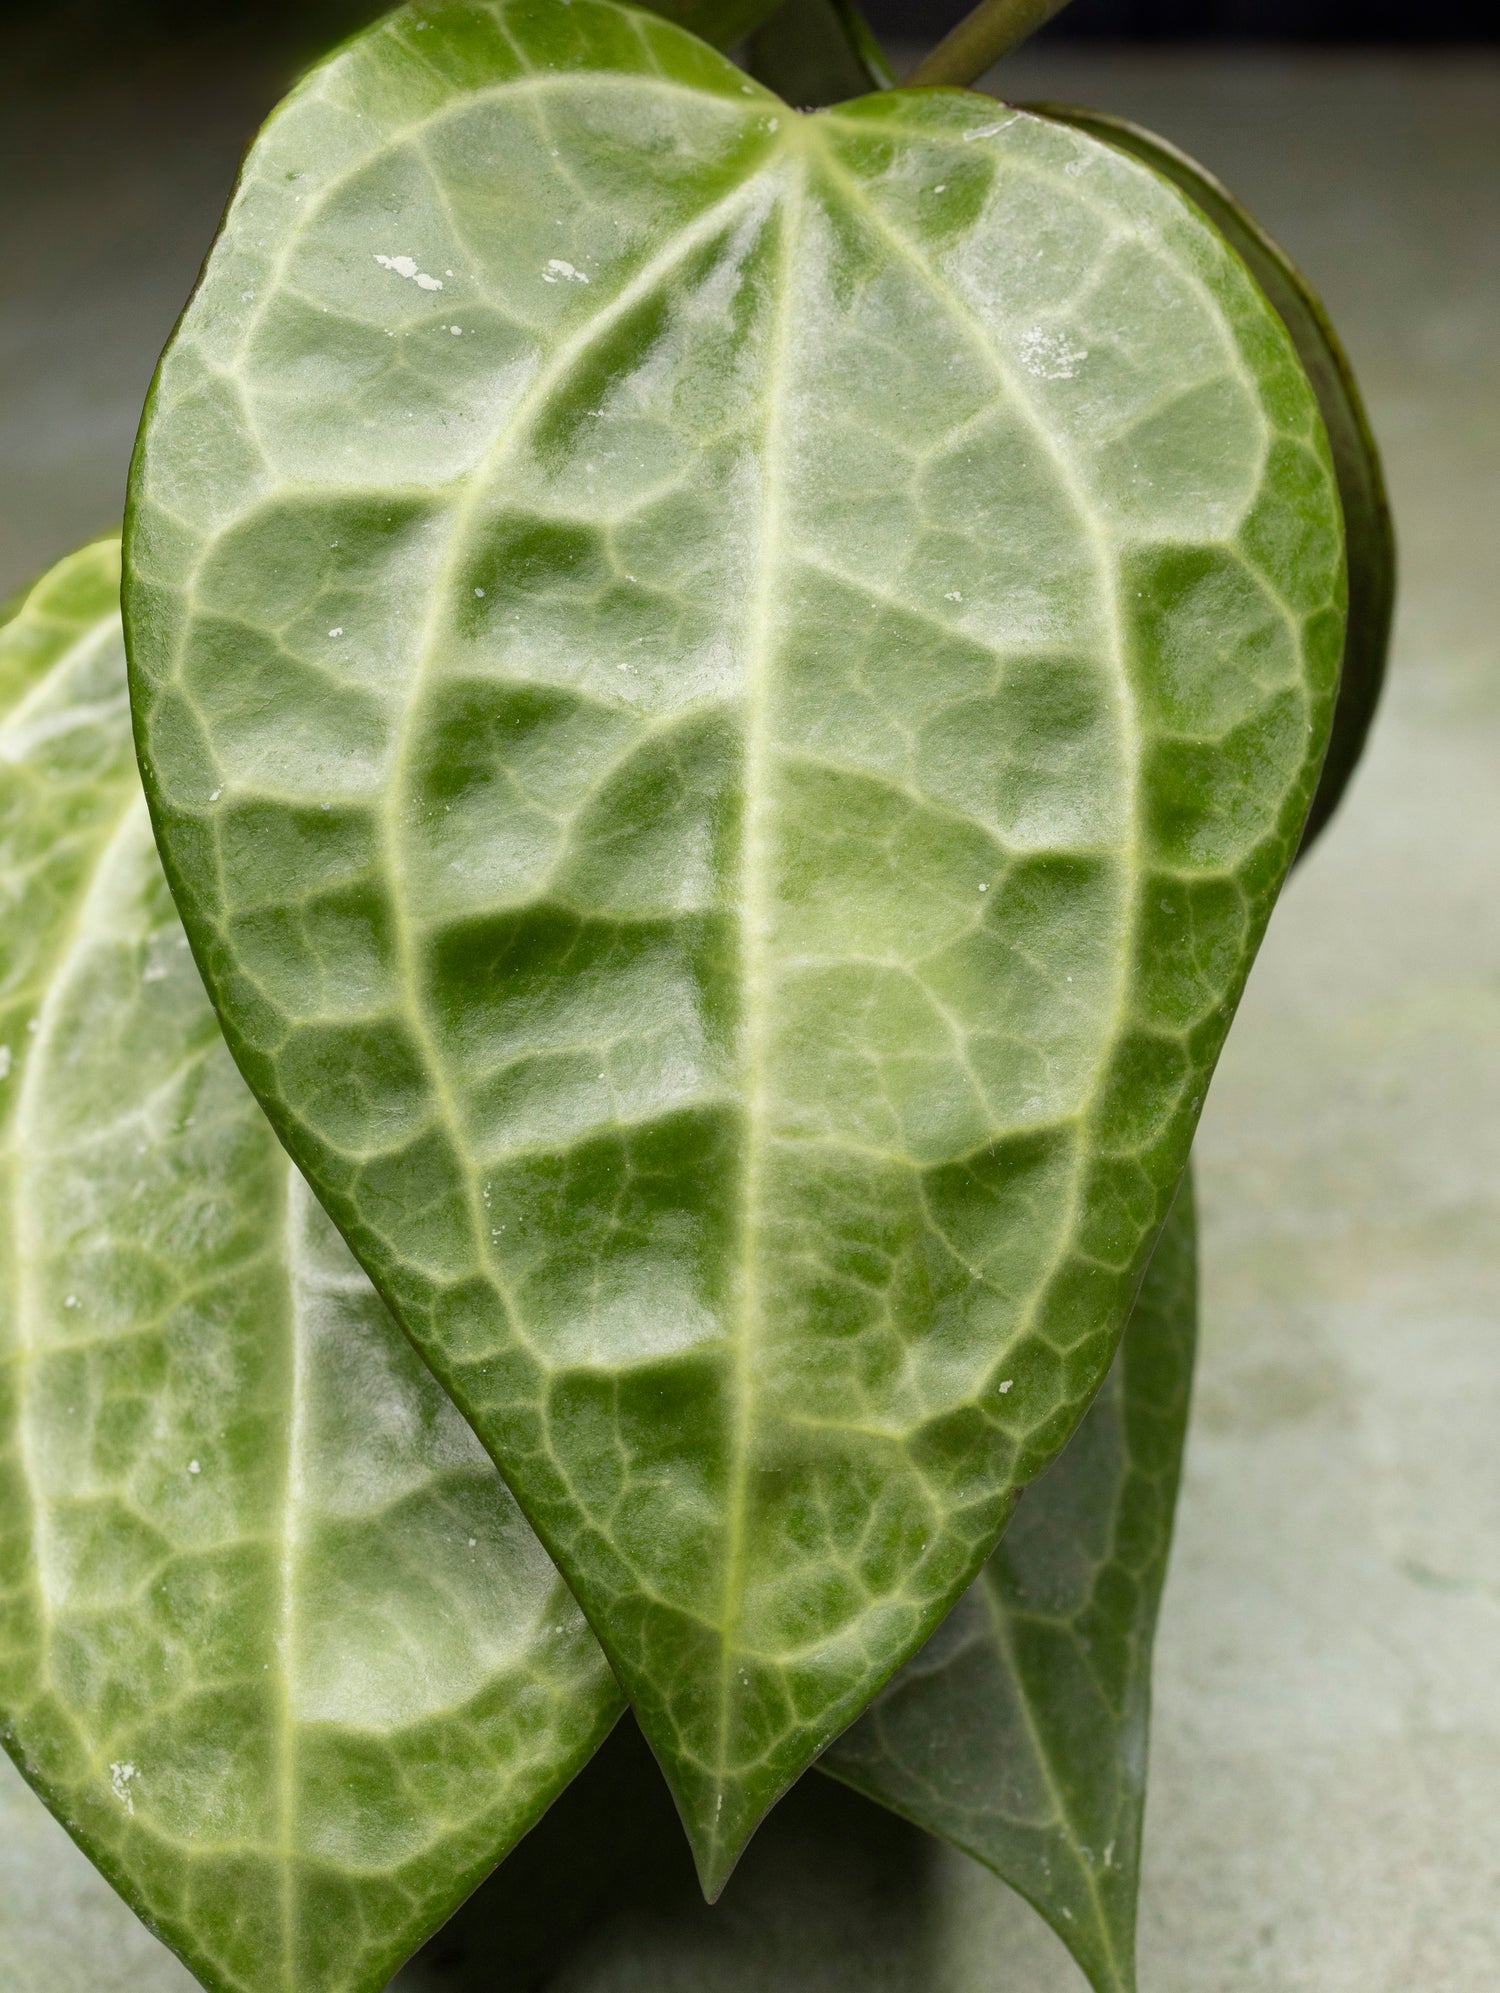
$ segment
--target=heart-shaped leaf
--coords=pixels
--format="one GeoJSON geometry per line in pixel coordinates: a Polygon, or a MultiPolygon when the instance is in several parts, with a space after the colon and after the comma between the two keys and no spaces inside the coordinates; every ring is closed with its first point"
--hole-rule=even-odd
{"type": "Polygon", "coordinates": [[[415,1356],[287,1159],[225,1050],[160,871],[130,743],[115,542],[91,547],[54,570],[0,635],[0,994],[3,1270],[0,1274],[0,1734],[30,1783],[146,1922],[218,1993],[311,1993],[377,1988],[516,1840],[593,1750],[619,1710],[618,1692],[580,1615],[473,1436],[415,1356]]]}
{"type": "Polygon", "coordinates": [[[1243,259],[1282,318],[1317,395],[1332,451],[1345,523],[1349,573],[1347,625],[1338,701],[1325,760],[1302,840],[1303,855],[1337,808],[1366,744],[1385,677],[1395,605],[1397,566],[1394,528],[1380,456],[1353,370],[1321,299],[1296,264],[1239,201],[1205,168],[1160,136],[1120,118],[1067,105],[1045,104],[1028,108],[1085,131],[1137,157],[1176,184],[1213,222],[1243,259]]]}
{"type": "Polygon", "coordinates": [[[1101,1382],[1183,1165],[1209,1074],[1306,814],[1332,708],[1344,618],[1339,506],[1317,407],[1280,322],[1216,232],[1158,176],[1089,137],[959,92],[892,92],[810,118],[794,114],[688,35],[607,0],[498,0],[407,9],[312,73],[264,132],[152,394],[133,477],[127,617],[143,763],[169,876],[236,1056],[322,1200],[495,1457],[593,1623],[671,1779],[711,1892],[767,1806],[933,1630],[988,1557],[1019,1486],[1056,1453],[1101,1382]]]}
{"type": "Polygon", "coordinates": [[[1033,1484],[995,1554],[943,1627],[821,1761],[822,1768],[978,1858],[1029,1899],[1064,1940],[1098,1993],[1131,1993],[1135,1985],[1135,1927],[1146,1776],[1152,1646],[1171,1539],[1197,1333],[1197,1278],[1193,1202],[1188,1179],[1162,1232],[1117,1357],[1100,1395],[1057,1461],[1033,1484]]]}

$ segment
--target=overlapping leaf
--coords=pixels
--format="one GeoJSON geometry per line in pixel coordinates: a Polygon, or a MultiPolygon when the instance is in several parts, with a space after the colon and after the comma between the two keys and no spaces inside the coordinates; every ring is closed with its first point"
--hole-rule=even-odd
{"type": "Polygon", "coordinates": [[[0,1734],[28,1779],[122,1894],[209,1988],[257,1993],[375,1989],[479,1880],[590,1754],[618,1711],[618,1692],[580,1615],[471,1433],[416,1358],[284,1154],[229,1059],[160,871],[131,747],[119,613],[119,543],[88,548],[49,575],[0,634],[0,1380],[0,1734]]]}
{"type": "Polygon", "coordinates": [[[822,1768],[975,1856],[1028,1897],[1060,1934],[1099,1993],[1128,1993],[1135,1985],[1135,1924],[1145,1792],[1152,1646],[1171,1538],[1197,1332],[1197,1278],[1191,1181],[1187,1181],[1164,1229],[1105,1387],[1061,1456],[1032,1487],[983,1574],[936,1635],[822,1760],[822,1768]]]}
{"type": "Polygon", "coordinates": [[[758,29],[780,4],[782,0],[649,0],[651,12],[688,30],[717,48],[727,48],[758,29]]]}
{"type": "Polygon", "coordinates": [[[496,1458],[595,1625],[673,1783],[711,1891],[767,1805],[925,1639],[988,1556],[1018,1486],[1048,1463],[1097,1389],[1183,1165],[1206,1081],[1303,820],[1325,741],[1342,637],[1342,551],[1326,438],[1284,330],[1220,238],[1158,177],[1090,138],[960,93],[893,93],[804,119],[674,28],[597,0],[411,8],[313,74],[266,129],[153,393],[133,482],[128,618],[142,755],[168,872],[237,1058],[320,1195],[496,1458]]]}
{"type": "Polygon", "coordinates": [[[786,0],[749,39],[745,56],[747,70],[788,102],[801,108],[828,106],[890,86],[895,80],[883,53],[852,0],[786,0]]]}
{"type": "Polygon", "coordinates": [[[1030,108],[1087,132],[1139,158],[1173,182],[1207,215],[1245,262],[1282,318],[1317,396],[1331,446],[1344,517],[1349,571],[1347,624],[1338,702],[1320,781],[1309,812],[1302,845],[1304,853],[1332,816],[1363,753],[1385,678],[1395,605],[1397,564],[1394,529],[1381,460],[1354,371],[1318,294],[1288,255],[1244,207],[1208,170],[1159,136],[1124,119],[1071,106],[1048,104],[1030,108]]]}

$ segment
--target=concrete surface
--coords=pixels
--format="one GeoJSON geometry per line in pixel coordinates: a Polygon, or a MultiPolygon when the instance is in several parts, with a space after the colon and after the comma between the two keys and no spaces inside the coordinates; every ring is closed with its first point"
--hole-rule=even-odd
{"type": "MultiPolygon", "coordinates": [[[[1007,95],[1069,97],[1140,116],[1213,164],[1279,234],[1323,288],[1365,382],[1391,475],[1405,558],[1397,669],[1369,758],[1341,815],[1279,911],[1216,1083],[1200,1139],[1206,1258],[1205,1343],[1180,1532],[1161,1640],[1142,1943],[1145,1993],[1494,1993],[1500,1974],[1500,718],[1500,61],[1484,58],[1059,53],[1017,58],[997,82],[1007,95]]],[[[12,104],[0,126],[0,592],[115,517],[138,404],[274,68],[95,82],[63,102],[12,104]]],[[[7,1771],[0,1773],[0,1988],[5,1993],[177,1993],[188,1986],[7,1771]]],[[[880,1975],[898,1993],[1076,1993],[1081,1982],[1052,1940],[1007,1892],[956,1856],[934,1872],[954,1916],[947,1952],[880,1975]]],[[[702,1993],[748,1987],[730,1961],[699,1957],[702,1993]]],[[[575,1984],[643,1986],[625,1970],[575,1984]]]]}

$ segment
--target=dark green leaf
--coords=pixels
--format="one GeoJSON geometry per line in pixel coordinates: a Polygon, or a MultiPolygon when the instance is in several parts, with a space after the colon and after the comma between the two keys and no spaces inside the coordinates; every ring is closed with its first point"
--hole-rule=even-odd
{"type": "Polygon", "coordinates": [[[895,79],[880,47],[851,0],[786,0],[750,40],[744,58],[748,71],[789,103],[804,108],[832,105],[893,84],[895,79]]]}
{"type": "Polygon", "coordinates": [[[1380,457],[1353,371],[1320,298],[1290,257],[1214,176],[1167,141],[1124,120],[1075,107],[1047,104],[1028,108],[1089,133],[1136,156],[1175,183],[1213,222],[1244,260],[1285,323],[1316,392],[1333,453],[1345,523],[1349,569],[1348,617],[1339,695],[1327,754],[1301,844],[1304,854],[1337,808],[1364,748],[1382,688],[1387,664],[1396,593],[1396,554],[1394,530],[1380,457]]]}
{"type": "Polygon", "coordinates": [[[783,0],[642,0],[652,12],[690,31],[715,47],[729,48],[757,29],[783,0]]]}
{"type": "Polygon", "coordinates": [[[619,1708],[618,1694],[583,1620],[470,1432],[407,1345],[283,1152],[229,1059],[161,874],[130,745],[115,542],[91,547],[53,570],[0,636],[0,1226],[0,1735],[30,1783],[140,1915],[216,1993],[373,1993],[529,1826],[597,1745],[619,1708]]]}
{"type": "Polygon", "coordinates": [[[924,1641],[989,1556],[1013,1497],[1060,1448],[1101,1382],[1183,1165],[1209,1074],[1305,816],[1331,713],[1344,618],[1339,508],[1316,406],[1281,325],[1215,230],[1156,175],[1090,138],[958,92],[897,92],[803,118],[670,26],[596,0],[407,10],[315,71],[266,129],[154,389],[134,474],[127,602],[140,739],[167,869],[237,1058],[319,1194],[496,1459],[580,1599],[670,1776],[711,1891],[768,1805],[924,1641]]]}
{"type": "Polygon", "coordinates": [[[1135,1985],[1135,1924],[1145,1792],[1152,1646],[1171,1538],[1197,1332],[1197,1269],[1191,1181],[1186,1179],[1153,1256],[1115,1364],[1096,1401],[1057,1461],[1030,1487],[997,1551],[943,1627],[821,1762],[822,1768],[981,1860],[1034,1903],[1074,1954],[1098,1993],[1130,1993],[1135,1985]]]}

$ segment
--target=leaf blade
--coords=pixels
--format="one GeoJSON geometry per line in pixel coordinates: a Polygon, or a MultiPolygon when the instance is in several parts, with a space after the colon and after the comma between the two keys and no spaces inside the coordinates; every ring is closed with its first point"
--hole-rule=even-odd
{"type": "Polygon", "coordinates": [[[1015,1521],[971,1591],[931,1642],[821,1761],[820,1768],[974,1856],[1030,1900],[1066,1944],[1098,1993],[1133,1993],[1141,1830],[1144,1811],[1152,1645],[1169,1554],[1197,1335],[1196,1229],[1190,1176],[1167,1220],[1109,1379],[1063,1453],[1028,1491],[1015,1521]]]}
{"type": "Polygon", "coordinates": [[[983,1562],[1023,1482],[1059,1448],[1102,1376],[1181,1167],[1206,1078],[1303,817],[1328,709],[1342,587],[1337,512],[1315,409],[1279,325],[1212,232],[1171,192],[1103,147],[955,93],[897,93],[805,121],[684,40],[601,3],[557,15],[506,7],[423,8],[327,64],[272,122],[154,391],[133,482],[129,611],[134,682],[159,842],[236,1057],[354,1249],[484,1440],[580,1599],[671,1778],[711,1893],[766,1807],[929,1633],[983,1562]],[[1099,447],[1068,306],[1107,270],[1126,297],[1129,355],[1097,366],[1120,433],[1099,447]],[[206,470],[194,443],[213,395],[260,454],[206,470]],[[360,934],[303,939],[288,898],[351,909],[360,934]],[[1059,239],[1043,275],[996,267],[1050,213],[1059,239]],[[504,47],[433,94],[443,35],[499,50],[504,47]],[[1177,301],[1181,341],[1153,354],[1153,282],[1177,301]],[[1251,540],[1269,520],[1301,535],[1299,566],[1251,540]],[[283,387],[296,370],[360,383],[328,398],[283,387]],[[358,110],[354,152],[323,155],[358,110]],[[870,339],[868,305],[901,333],[870,339]]]}
{"type": "Polygon", "coordinates": [[[58,1818],[154,1931],[213,1989],[377,1989],[521,1834],[594,1748],[618,1712],[617,1691],[583,1621],[464,1424],[418,1362],[283,1152],[230,1061],[159,869],[131,747],[118,600],[119,544],[105,542],[60,565],[0,632],[4,1001],[3,1208],[8,1236],[0,1345],[0,1704],[6,1748],[58,1818]]]}

